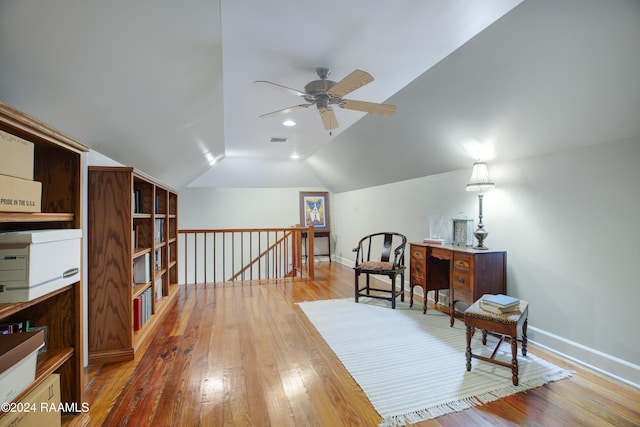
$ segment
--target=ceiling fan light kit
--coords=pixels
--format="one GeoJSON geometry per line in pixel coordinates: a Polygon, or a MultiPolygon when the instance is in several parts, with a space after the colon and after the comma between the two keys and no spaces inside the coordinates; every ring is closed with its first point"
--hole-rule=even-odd
{"type": "Polygon", "coordinates": [[[314,80],[305,85],[304,92],[268,81],[256,81],[256,83],[268,84],[303,98],[309,103],[302,104],[260,115],[259,117],[269,117],[274,115],[285,114],[295,110],[315,105],[319,112],[324,128],[329,131],[339,127],[332,105],[336,105],[341,108],[369,113],[385,115],[393,115],[398,108],[393,105],[343,99],[343,97],[373,81],[375,79],[368,73],[359,69],[354,71],[338,82],[326,79],[331,71],[325,67],[320,67],[315,70],[320,80],[314,80]]]}

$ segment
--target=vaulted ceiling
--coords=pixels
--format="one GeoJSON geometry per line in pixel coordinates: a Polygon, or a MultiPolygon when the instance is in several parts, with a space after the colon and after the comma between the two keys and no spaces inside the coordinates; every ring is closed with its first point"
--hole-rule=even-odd
{"type": "Polygon", "coordinates": [[[636,0],[488,0],[480,3],[461,0],[409,0],[375,3],[364,0],[310,2],[297,0],[264,1],[254,0],[153,0],[90,2],[78,0],[12,1],[0,1],[0,99],[76,138],[114,160],[138,168],[173,186],[274,187],[323,187],[338,192],[466,168],[478,157],[500,162],[592,144],[640,137],[640,3],[636,0]],[[298,90],[317,77],[314,70],[320,66],[331,68],[330,80],[338,81],[357,68],[369,72],[376,80],[348,95],[348,99],[395,104],[399,111],[390,117],[334,108],[339,127],[331,132],[325,130],[314,106],[263,119],[257,116],[306,102],[285,90],[253,82],[266,80],[298,90]],[[298,122],[292,129],[281,125],[286,117],[298,122]],[[298,161],[288,159],[293,150],[302,156],[298,161]],[[286,142],[269,142],[273,138],[286,138],[286,142]]]}

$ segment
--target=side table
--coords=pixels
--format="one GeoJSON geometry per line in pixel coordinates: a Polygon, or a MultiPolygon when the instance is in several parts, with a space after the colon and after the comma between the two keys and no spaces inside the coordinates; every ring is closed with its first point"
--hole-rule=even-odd
{"type": "MultiPolygon", "coordinates": [[[[317,238],[327,238],[327,253],[314,253],[314,257],[321,256],[328,256],[330,263],[331,261],[331,238],[330,231],[314,231],[314,236],[313,234],[314,239],[317,238]]],[[[304,246],[304,253],[303,258],[308,259],[308,254],[307,242],[308,232],[302,232],[301,235],[302,239],[305,241],[304,246]]]]}
{"type": "Polygon", "coordinates": [[[519,310],[502,314],[497,314],[484,310],[480,306],[480,301],[486,296],[484,295],[471,305],[464,313],[464,320],[466,327],[466,338],[467,342],[466,353],[466,367],[467,371],[471,371],[471,358],[476,358],[491,363],[512,368],[512,379],[513,385],[518,385],[519,381],[518,376],[517,343],[518,329],[522,329],[522,355],[526,357],[527,349],[527,335],[526,337],[528,318],[528,301],[520,300],[519,310]],[[500,335],[499,341],[490,357],[473,354],[471,348],[471,340],[476,327],[482,330],[482,343],[486,346],[488,332],[500,335]],[[511,342],[512,358],[511,363],[506,362],[495,359],[495,356],[506,335],[509,336],[511,342]]]}

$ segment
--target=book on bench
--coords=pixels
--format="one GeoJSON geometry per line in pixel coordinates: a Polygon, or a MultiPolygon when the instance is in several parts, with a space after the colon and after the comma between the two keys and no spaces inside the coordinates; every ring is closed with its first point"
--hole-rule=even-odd
{"type": "Polygon", "coordinates": [[[483,298],[480,302],[480,307],[488,311],[499,314],[515,311],[519,310],[520,300],[517,298],[512,297],[502,294],[498,294],[496,295],[488,295],[483,298]]]}

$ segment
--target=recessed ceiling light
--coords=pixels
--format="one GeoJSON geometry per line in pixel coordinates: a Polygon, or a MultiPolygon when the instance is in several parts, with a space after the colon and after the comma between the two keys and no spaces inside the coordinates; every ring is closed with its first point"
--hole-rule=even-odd
{"type": "Polygon", "coordinates": [[[296,125],[296,122],[290,119],[287,119],[282,123],[284,126],[291,127],[296,125]]]}
{"type": "Polygon", "coordinates": [[[296,160],[300,158],[299,154],[297,152],[293,152],[295,153],[291,154],[290,158],[296,160]]]}

